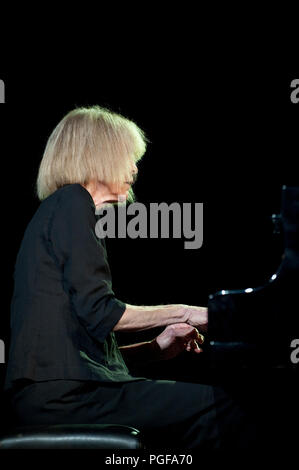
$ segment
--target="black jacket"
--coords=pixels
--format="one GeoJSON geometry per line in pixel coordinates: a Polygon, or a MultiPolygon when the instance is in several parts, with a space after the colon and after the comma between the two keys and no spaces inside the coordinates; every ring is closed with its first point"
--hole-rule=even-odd
{"type": "Polygon", "coordinates": [[[116,299],[112,290],[111,275],[107,259],[104,240],[97,239],[95,232],[96,219],[94,203],[88,191],[79,184],[70,184],[59,189],[43,201],[26,229],[16,261],[14,276],[15,283],[11,307],[11,340],[8,361],[5,389],[9,389],[15,380],[27,378],[36,381],[63,379],[127,382],[136,379],[130,376],[119,349],[112,329],[124,313],[125,304],[116,299]]]}

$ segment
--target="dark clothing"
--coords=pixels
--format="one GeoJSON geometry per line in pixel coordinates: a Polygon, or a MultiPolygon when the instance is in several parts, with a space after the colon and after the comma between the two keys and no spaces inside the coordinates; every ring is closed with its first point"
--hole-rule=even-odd
{"type": "Polygon", "coordinates": [[[122,357],[112,330],[125,311],[125,304],[116,299],[112,290],[111,275],[107,259],[104,241],[96,239],[95,232],[96,219],[94,203],[88,191],[78,184],[64,186],[42,202],[26,230],[17,258],[15,270],[15,286],[11,308],[11,342],[5,388],[9,390],[17,425],[85,423],[127,424],[140,429],[155,446],[171,447],[200,448],[238,447],[237,440],[241,435],[242,447],[249,445],[248,434],[254,437],[250,425],[244,433],[244,418],[242,408],[220,389],[206,385],[151,380],[131,376],[122,357]]]}
{"type": "Polygon", "coordinates": [[[119,424],[132,426],[142,431],[143,439],[149,449],[189,449],[214,450],[218,449],[229,450],[257,448],[257,428],[253,416],[247,412],[246,408],[221,388],[207,385],[161,380],[150,380],[118,384],[114,382],[98,384],[94,381],[85,382],[58,380],[29,384],[14,394],[12,401],[17,424],[25,425],[60,424],[119,424]]]}
{"type": "Polygon", "coordinates": [[[111,273],[108,264],[104,240],[97,239],[95,232],[96,219],[94,203],[88,191],[79,184],[73,184],[62,187],[42,202],[27,228],[17,257],[14,276],[15,284],[11,308],[11,342],[5,388],[9,389],[14,381],[25,378],[37,381],[62,379],[67,380],[94,380],[98,382],[125,382],[137,379],[130,376],[116,342],[112,329],[124,313],[125,304],[116,299],[112,290],[111,273]]]}

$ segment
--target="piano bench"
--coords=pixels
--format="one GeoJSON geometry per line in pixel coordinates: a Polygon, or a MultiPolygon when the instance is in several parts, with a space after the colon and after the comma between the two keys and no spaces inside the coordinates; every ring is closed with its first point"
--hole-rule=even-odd
{"type": "Polygon", "coordinates": [[[45,425],[17,428],[6,435],[0,437],[0,450],[5,449],[144,449],[145,447],[141,439],[141,434],[137,429],[128,426],[113,424],[92,424],[94,425],[86,424],[75,425],[45,425]]]}

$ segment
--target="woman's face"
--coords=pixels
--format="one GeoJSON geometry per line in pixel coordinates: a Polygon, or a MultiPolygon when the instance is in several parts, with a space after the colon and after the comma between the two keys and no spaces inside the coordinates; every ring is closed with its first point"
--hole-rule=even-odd
{"type": "Polygon", "coordinates": [[[123,202],[127,199],[129,190],[132,184],[135,180],[137,175],[138,170],[135,164],[133,164],[132,171],[132,175],[131,180],[122,184],[120,188],[117,188],[117,186],[112,184],[108,185],[99,181],[85,185],[83,186],[90,192],[97,210],[104,205],[108,203],[117,202],[123,202]]]}

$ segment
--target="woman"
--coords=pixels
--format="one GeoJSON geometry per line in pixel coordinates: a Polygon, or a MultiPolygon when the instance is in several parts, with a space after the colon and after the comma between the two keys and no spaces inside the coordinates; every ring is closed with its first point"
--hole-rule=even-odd
{"type": "Polygon", "coordinates": [[[146,151],[146,139],[143,132],[131,121],[106,109],[95,107],[74,109],[62,119],[49,138],[40,166],[37,181],[37,195],[42,202],[27,228],[17,257],[15,269],[15,285],[11,308],[11,342],[5,388],[10,392],[17,424],[110,423],[127,424],[140,429],[153,447],[159,440],[159,432],[163,434],[164,446],[193,448],[198,447],[214,448],[224,445],[228,432],[225,424],[222,429],[215,417],[220,406],[229,423],[236,406],[222,391],[210,386],[148,379],[130,376],[125,360],[134,361],[134,357],[143,360],[167,359],[175,356],[185,349],[201,352],[198,343],[202,338],[197,329],[207,331],[207,308],[178,305],[143,307],[126,304],[114,296],[104,242],[95,237],[96,211],[108,202],[135,199],[131,185],[137,173],[137,164],[146,151]],[[119,348],[113,331],[137,331],[164,325],[164,331],[152,341],[119,348]]]}

